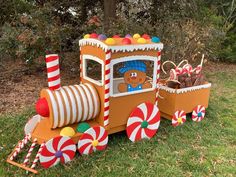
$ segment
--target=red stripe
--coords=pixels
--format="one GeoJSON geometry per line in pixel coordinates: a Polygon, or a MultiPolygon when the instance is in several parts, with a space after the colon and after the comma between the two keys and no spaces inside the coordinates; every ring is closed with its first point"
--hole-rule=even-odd
{"type": "Polygon", "coordinates": [[[54,55],[56,56],[51,56],[47,57],[46,55],[46,63],[49,62],[54,61],[60,58],[59,57],[58,55],[54,55]]]}
{"type": "Polygon", "coordinates": [[[105,85],[110,83],[110,79],[106,79],[108,80],[105,80],[105,85]]]}
{"type": "Polygon", "coordinates": [[[105,65],[106,65],[110,64],[110,58],[105,61],[105,65]]]}
{"type": "Polygon", "coordinates": [[[106,55],[110,53],[112,51],[108,50],[106,53],[106,55]]]}
{"type": "Polygon", "coordinates": [[[55,66],[47,68],[47,72],[50,73],[48,72],[53,72],[59,69],[59,65],[55,65],[55,66]]]}
{"type": "Polygon", "coordinates": [[[55,90],[60,88],[62,86],[60,84],[53,86],[49,87],[50,90],[55,90]]]}
{"type": "Polygon", "coordinates": [[[109,102],[109,98],[106,98],[104,101],[106,102],[104,103],[109,102]]]}
{"type": "Polygon", "coordinates": [[[108,106],[104,108],[104,112],[109,110],[109,106],[108,106]]]}
{"type": "Polygon", "coordinates": [[[105,71],[105,75],[111,74],[110,73],[110,69],[109,69],[105,71]]]}
{"type": "Polygon", "coordinates": [[[161,51],[158,51],[157,54],[159,57],[161,55],[161,51]]]}
{"type": "Polygon", "coordinates": [[[109,116],[107,115],[108,116],[104,116],[104,121],[107,120],[108,120],[109,116]]]}
{"type": "Polygon", "coordinates": [[[109,93],[109,88],[105,90],[105,94],[109,93]]]}
{"type": "Polygon", "coordinates": [[[60,78],[60,74],[53,77],[49,78],[48,77],[48,82],[54,81],[60,78]]]}

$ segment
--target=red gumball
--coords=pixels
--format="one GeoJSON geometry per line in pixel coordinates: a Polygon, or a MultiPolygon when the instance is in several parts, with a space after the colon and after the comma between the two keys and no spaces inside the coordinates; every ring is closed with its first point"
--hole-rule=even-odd
{"type": "Polygon", "coordinates": [[[120,36],[119,35],[115,35],[111,38],[120,38],[120,36]]]}
{"type": "Polygon", "coordinates": [[[146,39],[150,39],[150,36],[148,34],[144,34],[143,33],[142,38],[146,39]]]}
{"type": "Polygon", "coordinates": [[[125,38],[122,40],[122,44],[128,45],[131,44],[131,40],[129,38],[125,38]]]}
{"type": "Polygon", "coordinates": [[[40,116],[45,117],[49,117],[49,108],[46,98],[40,98],[36,103],[35,107],[36,111],[40,116]]]}
{"type": "Polygon", "coordinates": [[[94,33],[92,33],[91,35],[90,33],[90,38],[98,38],[98,34],[94,33]]]}

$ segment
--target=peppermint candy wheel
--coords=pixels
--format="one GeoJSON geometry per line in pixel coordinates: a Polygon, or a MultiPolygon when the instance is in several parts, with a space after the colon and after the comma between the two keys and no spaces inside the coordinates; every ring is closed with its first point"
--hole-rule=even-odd
{"type": "Polygon", "coordinates": [[[200,105],[199,105],[195,107],[192,113],[192,120],[198,122],[200,122],[205,116],[205,107],[200,105]]]}
{"type": "Polygon", "coordinates": [[[170,72],[170,80],[177,80],[177,74],[175,70],[176,69],[171,69],[170,72]]]}
{"type": "Polygon", "coordinates": [[[128,119],[127,126],[126,130],[128,138],[133,142],[138,141],[145,138],[149,139],[154,136],[158,129],[160,124],[160,114],[159,110],[157,106],[152,104],[153,103],[142,103],[135,108],[128,119]]]}
{"type": "Polygon", "coordinates": [[[186,121],[186,115],[185,111],[181,110],[177,110],[179,111],[176,111],[172,118],[172,124],[174,127],[178,126],[182,124],[186,121]]]}
{"type": "Polygon", "coordinates": [[[95,126],[97,127],[92,127],[85,131],[81,137],[80,138],[78,144],[78,149],[81,155],[85,154],[87,155],[98,150],[100,151],[105,149],[107,145],[108,141],[108,134],[106,130],[103,127],[99,126],[95,126]]]}
{"type": "Polygon", "coordinates": [[[53,138],[46,142],[45,146],[43,148],[41,153],[39,157],[40,161],[40,164],[45,168],[49,168],[56,165],[60,162],[63,164],[68,162],[72,160],[75,154],[76,150],[76,145],[75,145],[73,140],[70,138],[66,136],[59,136],[54,138],[53,138]]]}

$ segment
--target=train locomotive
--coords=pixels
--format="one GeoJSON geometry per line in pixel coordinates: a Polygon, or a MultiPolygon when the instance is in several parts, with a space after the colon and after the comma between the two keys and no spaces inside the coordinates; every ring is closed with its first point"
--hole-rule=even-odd
{"type": "Polygon", "coordinates": [[[38,162],[45,168],[51,167],[59,163],[66,163],[72,160],[77,150],[82,154],[89,154],[95,151],[100,151],[106,148],[108,141],[108,135],[125,130],[129,139],[133,142],[138,141],[145,138],[150,139],[156,134],[160,124],[160,116],[171,120],[174,126],[180,125],[186,121],[186,114],[193,111],[196,121],[201,121],[205,114],[205,109],[208,105],[210,84],[207,83],[201,86],[183,89],[171,89],[166,87],[160,79],[161,52],[163,48],[163,45],[158,37],[151,37],[146,34],[141,36],[138,34],[121,37],[116,35],[110,38],[102,34],[93,33],[85,35],[79,42],[80,50],[80,83],[75,85],[65,86],[61,86],[60,79],[59,58],[57,54],[46,55],[46,59],[48,82],[48,88],[41,90],[40,97],[36,104],[36,110],[37,114],[30,119],[25,126],[25,137],[21,140],[7,159],[7,162],[37,174],[38,172],[35,168],[38,162]],[[14,161],[25,146],[30,141],[32,142],[22,163],[14,161]],[[39,144],[39,148],[35,157],[30,165],[30,157],[35,146],[39,144]],[[187,103],[190,98],[192,103],[186,104],[180,104],[181,100],[187,103]],[[158,99],[160,94],[165,99],[158,99]],[[195,95],[192,100],[190,95],[195,95]]]}

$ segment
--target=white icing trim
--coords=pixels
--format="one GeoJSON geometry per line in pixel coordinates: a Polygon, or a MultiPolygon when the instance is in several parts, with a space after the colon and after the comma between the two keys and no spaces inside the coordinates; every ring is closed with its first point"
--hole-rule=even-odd
{"type": "Polygon", "coordinates": [[[135,91],[122,93],[118,93],[114,94],[113,91],[113,66],[118,63],[123,62],[135,60],[147,60],[152,61],[154,62],[153,75],[153,80],[151,81],[156,81],[157,77],[157,64],[156,60],[159,59],[156,57],[144,55],[133,55],[135,56],[124,57],[118,58],[114,60],[111,61],[111,74],[110,85],[111,83],[110,95],[112,97],[116,97],[129,95],[141,93],[155,90],[156,86],[156,82],[153,82],[152,84],[152,88],[146,89],[135,91]]]}
{"type": "Polygon", "coordinates": [[[104,62],[102,60],[95,56],[91,55],[82,55],[83,64],[82,75],[83,78],[99,86],[103,86],[104,84],[104,77],[103,79],[104,73],[104,69],[103,71],[104,66],[104,62]],[[95,80],[86,76],[88,75],[86,74],[87,70],[87,64],[86,60],[92,60],[97,62],[101,64],[101,78],[102,78],[101,82],[97,80],[95,80]]]}
{"type": "Polygon", "coordinates": [[[135,50],[153,50],[151,49],[158,50],[162,50],[163,48],[163,44],[161,43],[143,44],[119,45],[110,46],[96,39],[82,39],[80,40],[79,41],[79,46],[84,46],[89,45],[96,46],[103,49],[105,52],[109,50],[111,50],[113,52],[120,52],[118,51],[127,52],[131,52],[135,50]]]}
{"type": "Polygon", "coordinates": [[[170,93],[174,93],[179,94],[191,91],[198,90],[206,88],[210,88],[211,87],[211,83],[206,83],[208,84],[201,85],[190,87],[180,89],[176,89],[170,88],[166,86],[161,85],[160,88],[162,90],[164,90],[170,93]]]}

